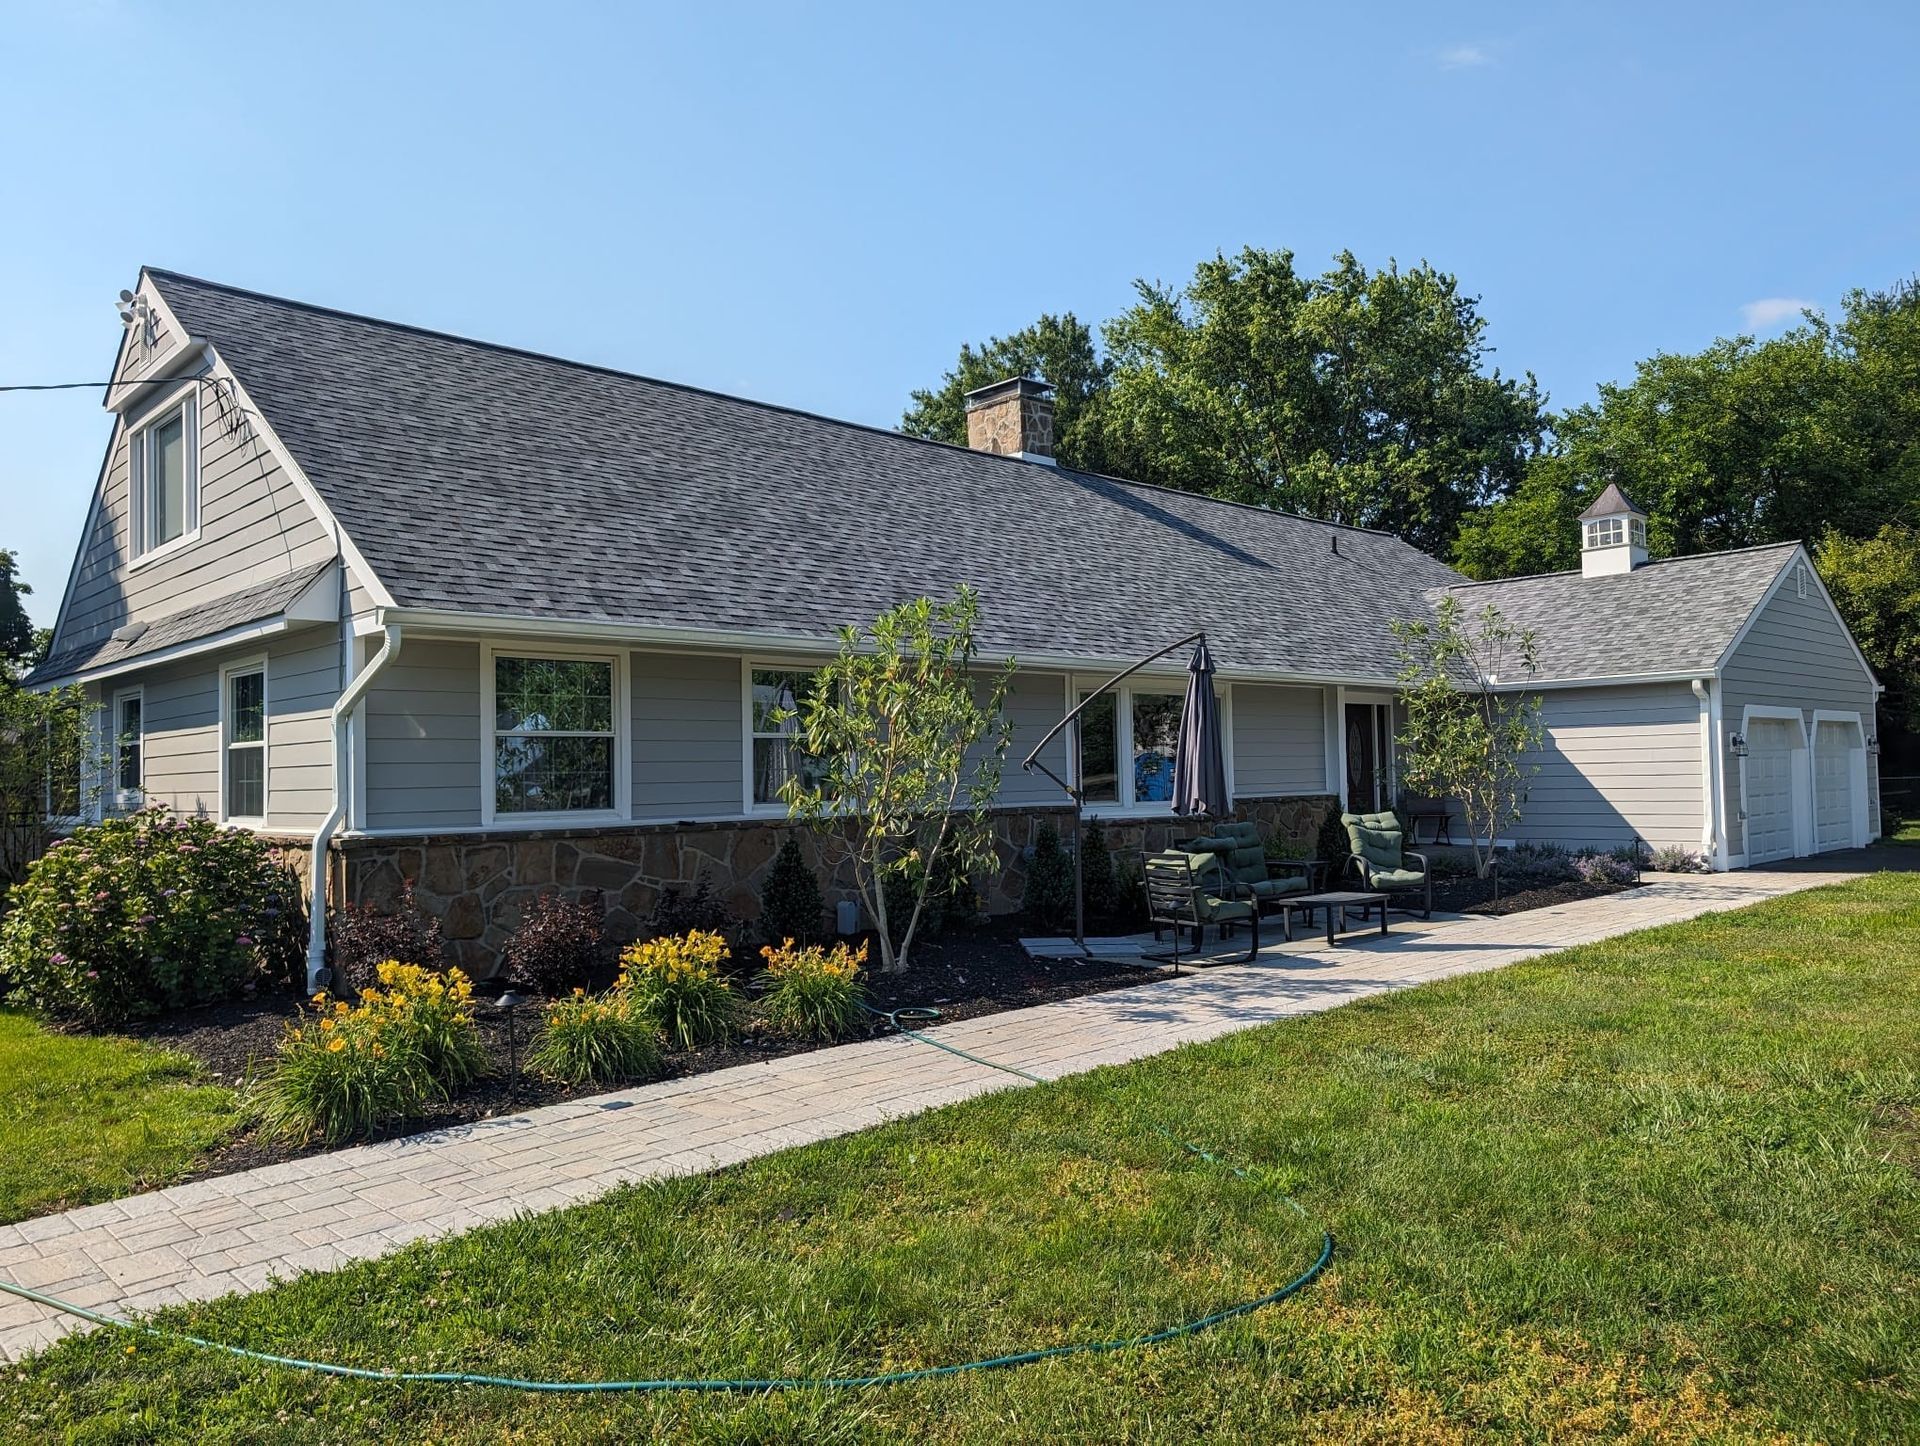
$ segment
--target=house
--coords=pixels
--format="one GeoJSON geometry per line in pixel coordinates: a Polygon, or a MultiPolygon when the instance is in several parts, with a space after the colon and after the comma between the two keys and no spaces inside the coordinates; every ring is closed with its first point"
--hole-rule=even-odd
{"type": "MultiPolygon", "coordinates": [[[[98,703],[109,764],[102,810],[155,801],[298,843],[338,898],[384,904],[411,882],[466,966],[486,973],[525,900],[547,887],[601,891],[614,932],[631,932],[663,888],[707,874],[745,910],[785,827],[776,789],[796,758],[768,711],[781,696],[803,695],[838,626],[967,581],[982,595],[986,653],[1020,663],[1008,705],[1018,758],[1082,692],[1132,660],[1204,625],[1220,670],[1230,787],[1241,815],[1306,833],[1336,798],[1369,809],[1394,803],[1394,618],[1423,616],[1447,592],[1538,630],[1541,691],[1549,741],[1519,839],[1688,846],[1727,868],[1862,843],[1875,834],[1874,680],[1799,545],[1649,562],[1643,514],[1612,488],[1586,516],[1580,572],[1476,585],[1391,536],[1057,467],[1046,387],[1018,379],[973,394],[967,449],[148,270],[123,303],[124,335],[105,403],[116,421],[39,684],[82,682],[98,703]]],[[[1178,660],[1133,678],[1086,717],[1074,762],[1057,740],[1049,766],[1078,770],[1092,808],[1128,842],[1156,844],[1169,834],[1164,771],[1185,679],[1178,660]]],[[[984,885],[990,908],[1017,907],[1032,831],[1066,802],[1044,777],[1009,769],[995,811],[1003,869],[984,885]]]]}

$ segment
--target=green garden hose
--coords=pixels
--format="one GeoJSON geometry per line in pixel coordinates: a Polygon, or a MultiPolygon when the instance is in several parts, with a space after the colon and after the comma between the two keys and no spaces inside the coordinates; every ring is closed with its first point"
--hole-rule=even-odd
{"type": "MultiPolygon", "coordinates": [[[[526,1392],[562,1394],[670,1391],[685,1392],[739,1392],[880,1387],[1029,1364],[1074,1355],[1106,1353],[1144,1347],[1192,1335],[1284,1300],[1304,1289],[1326,1269],[1335,1250],[1332,1235],[1323,1230],[1319,1254],[1306,1269],[1277,1289],[1211,1313],[1144,1334],[1104,1340],[1082,1341],[948,1364],[860,1376],[570,1381],[532,1379],[457,1371],[400,1371],[358,1367],[273,1354],[109,1315],[0,1279],[0,1291],[99,1325],[266,1364],[337,1377],[397,1383],[465,1384],[497,1387],[526,1392]]],[[[908,1026],[936,1023],[940,1011],[929,1007],[909,1007],[891,1011],[868,1009],[907,1038],[1033,1083],[1045,1083],[1038,1075],[967,1052],[908,1026]]],[[[1180,1149],[1246,1180],[1249,1172],[1158,1126],[1149,1127],[1180,1149]]],[[[1304,1220],[1306,1211],[1290,1195],[1281,1197],[1304,1220]]]]}

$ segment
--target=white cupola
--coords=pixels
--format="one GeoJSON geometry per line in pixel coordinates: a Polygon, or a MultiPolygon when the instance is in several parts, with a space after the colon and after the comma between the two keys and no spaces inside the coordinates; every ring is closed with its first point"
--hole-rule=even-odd
{"type": "Polygon", "coordinates": [[[1609,483],[1600,496],[1580,516],[1582,543],[1581,555],[1583,576],[1590,577],[1628,573],[1648,561],[1646,528],[1647,516],[1616,485],[1609,483]]]}

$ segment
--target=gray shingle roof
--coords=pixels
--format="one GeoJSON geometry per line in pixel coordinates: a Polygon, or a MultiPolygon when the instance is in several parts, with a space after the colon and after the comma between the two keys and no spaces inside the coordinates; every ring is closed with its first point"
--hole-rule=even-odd
{"type": "Polygon", "coordinates": [[[1632,501],[1616,484],[1609,482],[1593,503],[1579,515],[1579,520],[1586,521],[1630,511],[1645,514],[1645,510],[1632,501]]]}
{"type": "Polygon", "coordinates": [[[88,670],[153,654],[168,648],[218,634],[229,629],[275,617],[292,605],[318,576],[332,566],[332,559],[324,559],[287,575],[149,622],[147,629],[138,636],[123,641],[110,637],[49,656],[31,671],[26,680],[29,685],[52,681],[88,670]]]}
{"type": "Polygon", "coordinates": [[[1704,673],[1713,668],[1798,546],[1790,543],[1649,562],[1629,573],[1592,577],[1569,572],[1436,589],[1432,600],[1451,592],[1472,615],[1492,603],[1511,624],[1534,631],[1539,652],[1538,681],[1562,681],[1636,674],[1704,673]]]}
{"type": "Polygon", "coordinates": [[[1394,654],[1388,619],[1423,614],[1427,590],[1460,580],[1454,571],[1390,536],[908,438],[895,433],[339,313],[157,271],[148,272],[188,332],[215,345],[401,607],[820,637],[896,602],[966,582],[980,591],[989,649],[1031,656],[1131,657],[1204,625],[1223,671],[1390,676],[1394,654]]]}

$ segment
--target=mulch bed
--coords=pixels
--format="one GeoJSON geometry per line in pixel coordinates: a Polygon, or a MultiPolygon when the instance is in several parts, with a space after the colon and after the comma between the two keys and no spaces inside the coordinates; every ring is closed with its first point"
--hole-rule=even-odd
{"type": "Polygon", "coordinates": [[[1496,902],[1493,880],[1467,879],[1436,880],[1434,891],[1435,911],[1498,917],[1575,901],[1607,896],[1637,886],[1576,881],[1519,890],[1506,886],[1496,902]]]}
{"type": "MultiPolygon", "coordinates": [[[[881,1011],[916,1005],[937,1008],[943,1021],[961,1020],[1115,989],[1152,985],[1165,975],[1121,962],[1029,958],[1017,941],[1033,928],[1016,919],[997,919],[916,944],[910,970],[905,976],[868,975],[868,1003],[881,1011]]],[[[274,995],[180,1012],[133,1028],[134,1035],[193,1056],[221,1083],[236,1088],[271,1060],[276,1043],[305,1001],[274,995]]],[[[505,1017],[483,1005],[478,1019],[493,1065],[491,1073],[430,1113],[395,1126],[392,1135],[411,1134],[465,1124],[506,1113],[608,1092],[604,1084],[575,1088],[522,1072],[512,1085],[505,1017]]],[[[1569,883],[1508,894],[1493,903],[1491,882],[1469,879],[1436,883],[1435,910],[1499,916],[1619,891],[1620,886],[1569,883]]],[[[757,1031],[729,1044],[666,1053],[664,1078],[686,1077],[819,1048],[757,1031]]],[[[339,1148],[264,1140],[247,1129],[214,1151],[187,1180],[226,1174],[339,1148]]],[[[517,1011],[518,1053],[523,1057],[539,1010],[534,1004],[517,1011]]],[[[861,1037],[879,1037],[891,1028],[877,1017],[861,1037]]],[[[491,980],[477,987],[488,999],[504,985],[491,980]]],[[[611,983],[611,965],[594,986],[611,983]]]]}
{"type": "MultiPolygon", "coordinates": [[[[868,1001],[875,1009],[890,1010],[912,1005],[938,1008],[942,1021],[959,1020],[1156,981],[1158,973],[1121,962],[1029,959],[1017,940],[1031,930],[1012,920],[997,920],[915,944],[909,971],[905,976],[868,975],[868,1001]]],[[[271,1060],[276,1042],[299,1013],[300,999],[278,996],[225,1003],[163,1017],[129,1030],[138,1037],[195,1056],[220,1083],[236,1087],[271,1060]]],[[[435,1130],[530,1108],[608,1092],[612,1085],[572,1087],[522,1072],[512,1093],[506,1020],[483,1002],[477,1018],[493,1064],[491,1073],[431,1112],[394,1127],[393,1136],[435,1130]]],[[[803,1052],[821,1046],[754,1031],[729,1044],[666,1052],[664,1078],[684,1077],[803,1052]]],[[[221,1175],[338,1148],[315,1144],[300,1146],[260,1138],[249,1129],[215,1150],[187,1180],[221,1175]]],[[[522,1060],[539,1012],[536,1005],[517,1010],[518,1052],[522,1060]]],[[[892,1032],[884,1020],[873,1019],[861,1039],[892,1032]]],[[[504,985],[490,980],[475,987],[487,1001],[504,985]]],[[[611,983],[612,968],[595,985],[611,983]]]]}

